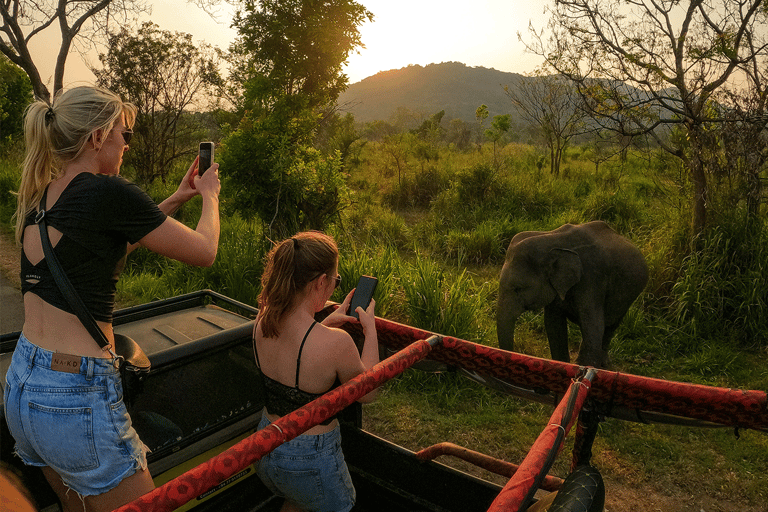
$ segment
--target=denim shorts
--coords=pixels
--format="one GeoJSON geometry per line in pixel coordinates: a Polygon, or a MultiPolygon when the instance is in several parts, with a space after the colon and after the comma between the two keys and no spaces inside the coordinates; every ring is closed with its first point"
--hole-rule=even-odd
{"type": "Polygon", "coordinates": [[[13,355],[7,375],[4,396],[5,415],[9,429],[16,442],[15,453],[29,466],[49,466],[61,476],[65,484],[82,496],[98,495],[113,489],[125,478],[147,467],[146,454],[148,450],[138,437],[124,404],[121,378],[111,359],[79,357],[79,372],[77,358],[72,362],[73,373],[51,370],[51,364],[54,353],[34,345],[21,334],[13,355]]]}
{"type": "MultiPolygon", "coordinates": [[[[333,431],[318,435],[301,435],[277,447],[258,462],[257,473],[263,482],[275,495],[287,498],[305,510],[315,512],[348,512],[353,506],[356,499],[356,493],[342,452],[340,431],[338,425],[333,431]]],[[[259,425],[259,429],[263,429],[271,422],[264,416],[259,425]]]]}

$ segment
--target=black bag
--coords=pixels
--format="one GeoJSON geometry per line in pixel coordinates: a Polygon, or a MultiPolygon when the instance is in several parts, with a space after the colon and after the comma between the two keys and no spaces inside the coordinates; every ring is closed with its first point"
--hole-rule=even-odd
{"type": "MultiPolygon", "coordinates": [[[[56,256],[50,241],[47,230],[44,207],[46,202],[47,188],[43,195],[35,221],[39,225],[42,245],[48,265],[60,290],[73,310],[99,346],[103,349],[109,346],[109,341],[96,322],[93,316],[82,301],[64,272],[56,256]]],[[[114,333],[114,352],[110,348],[110,353],[116,360],[124,382],[125,382],[125,371],[145,373],[150,370],[151,363],[141,347],[130,337],[114,333]]]]}

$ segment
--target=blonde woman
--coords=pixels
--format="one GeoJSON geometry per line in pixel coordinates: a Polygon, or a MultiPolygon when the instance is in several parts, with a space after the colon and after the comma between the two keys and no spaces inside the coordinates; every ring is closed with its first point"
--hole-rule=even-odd
{"type": "MultiPolygon", "coordinates": [[[[338,271],[338,249],[332,237],[318,232],[304,232],[283,241],[270,250],[262,280],[262,290],[259,300],[259,315],[254,330],[254,352],[265,385],[266,403],[260,428],[265,428],[268,424],[317,398],[334,387],[351,379],[379,362],[379,356],[373,300],[365,312],[361,307],[357,308],[365,339],[361,354],[350,335],[337,327],[346,322],[358,322],[354,317],[345,314],[355,290],[348,294],[341,306],[321,323],[315,321],[314,315],[322,309],[340,282],[338,271]]],[[[355,503],[355,491],[341,450],[338,420],[332,419],[281,445],[259,461],[258,474],[268,488],[285,499],[282,511],[349,511],[355,503]]],[[[360,402],[369,402],[375,398],[375,390],[362,398],[360,402]]]]}
{"type": "Polygon", "coordinates": [[[44,209],[49,236],[65,273],[110,342],[114,340],[112,325],[116,283],[128,252],[139,245],[191,265],[211,266],[217,254],[219,231],[218,197],[220,188],[216,163],[200,178],[195,160],[175,193],[158,206],[146,193],[119,175],[123,155],[131,139],[136,109],[108,90],[87,86],[70,89],[56,97],[51,105],[38,101],[28,107],[24,123],[26,150],[16,214],[16,238],[21,247],[21,281],[26,319],[6,377],[5,415],[16,444],[15,451],[25,464],[39,466],[57,494],[65,511],[108,511],[129,502],[154,488],[146,460],[147,448],[137,436],[123,402],[121,381],[109,352],[102,350],[80,321],[58,289],[44,257],[36,216],[44,209]],[[202,196],[202,214],[195,231],[167,216],[195,195],[202,196]],[[56,363],[62,360],[74,361],[74,369],[56,363]]]}

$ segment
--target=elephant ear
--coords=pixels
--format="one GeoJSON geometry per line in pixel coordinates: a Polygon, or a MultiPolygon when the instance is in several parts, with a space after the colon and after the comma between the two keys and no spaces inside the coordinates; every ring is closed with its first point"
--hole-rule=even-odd
{"type": "Polygon", "coordinates": [[[557,293],[561,300],[565,300],[565,296],[570,288],[580,281],[582,273],[582,266],[580,258],[576,252],[569,249],[551,249],[550,254],[549,281],[557,293]]]}

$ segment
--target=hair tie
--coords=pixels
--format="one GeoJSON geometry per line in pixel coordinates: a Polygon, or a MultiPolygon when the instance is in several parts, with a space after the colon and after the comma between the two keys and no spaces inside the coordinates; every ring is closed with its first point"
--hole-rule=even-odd
{"type": "Polygon", "coordinates": [[[53,120],[55,116],[55,111],[54,113],[52,106],[51,108],[50,105],[45,114],[45,120],[46,126],[50,125],[50,124],[53,120]]]}
{"type": "Polygon", "coordinates": [[[299,247],[299,243],[297,239],[293,238],[292,237],[293,245],[294,250],[297,250],[299,247]]]}

